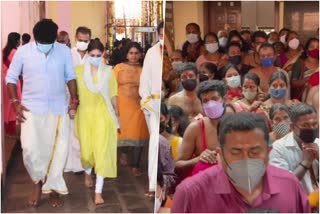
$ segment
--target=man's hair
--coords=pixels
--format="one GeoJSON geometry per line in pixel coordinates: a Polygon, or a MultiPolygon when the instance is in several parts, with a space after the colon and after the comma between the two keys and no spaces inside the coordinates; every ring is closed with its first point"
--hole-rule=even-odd
{"type": "Polygon", "coordinates": [[[76,31],[76,35],[77,37],[78,33],[87,34],[89,34],[90,39],[91,37],[91,30],[88,28],[84,26],[81,26],[77,28],[76,31]]]}
{"type": "Polygon", "coordinates": [[[305,103],[299,103],[294,105],[289,108],[289,113],[292,123],[296,123],[299,119],[299,117],[305,115],[309,114],[316,113],[316,109],[312,106],[305,103]]]}
{"type": "Polygon", "coordinates": [[[25,32],[22,36],[22,41],[26,43],[28,43],[29,42],[31,38],[30,34],[26,33],[25,32]]]}
{"type": "Polygon", "coordinates": [[[225,135],[232,132],[243,131],[250,131],[256,129],[260,129],[264,134],[264,139],[267,143],[269,140],[269,129],[266,120],[262,115],[255,113],[243,112],[239,112],[241,113],[233,114],[228,114],[224,115],[218,125],[218,137],[220,144],[221,148],[223,148],[226,142],[225,141],[225,135]]]}
{"type": "Polygon", "coordinates": [[[157,32],[159,35],[161,28],[164,28],[164,23],[162,20],[162,23],[161,21],[157,27],[157,32]]]}
{"type": "Polygon", "coordinates": [[[266,39],[267,41],[267,34],[263,31],[255,31],[252,35],[252,41],[253,43],[256,42],[256,38],[261,37],[266,39]]]}
{"type": "Polygon", "coordinates": [[[48,44],[54,43],[57,37],[58,25],[51,20],[53,19],[42,19],[42,20],[36,23],[33,29],[33,31],[34,39],[38,42],[48,44]]]}
{"type": "Polygon", "coordinates": [[[191,70],[196,74],[194,75],[198,75],[198,71],[195,63],[182,63],[182,64],[178,66],[177,70],[179,74],[179,77],[181,77],[182,73],[187,70],[191,70]]]}
{"type": "Polygon", "coordinates": [[[192,26],[196,27],[199,32],[200,32],[200,26],[196,23],[188,23],[186,26],[186,30],[188,26],[192,26]]]}
{"type": "Polygon", "coordinates": [[[217,80],[208,80],[200,83],[198,91],[198,96],[201,101],[201,95],[210,91],[217,91],[221,97],[224,97],[226,93],[226,87],[223,81],[217,80]]]}
{"type": "Polygon", "coordinates": [[[238,47],[240,50],[241,52],[241,46],[239,42],[236,42],[234,41],[227,44],[227,53],[228,53],[230,48],[234,46],[238,47]]]}
{"type": "Polygon", "coordinates": [[[264,43],[266,44],[262,44],[259,48],[258,53],[260,53],[261,49],[267,48],[271,48],[275,54],[275,47],[272,45],[268,43],[264,43]]]}

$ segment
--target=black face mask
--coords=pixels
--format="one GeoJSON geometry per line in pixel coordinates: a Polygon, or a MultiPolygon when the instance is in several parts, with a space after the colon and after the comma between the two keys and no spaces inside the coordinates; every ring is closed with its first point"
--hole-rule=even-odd
{"type": "Polygon", "coordinates": [[[200,74],[200,78],[199,76],[200,82],[202,82],[207,80],[210,78],[208,76],[204,74],[200,74]]]}
{"type": "Polygon", "coordinates": [[[188,91],[192,91],[196,88],[197,84],[197,83],[196,79],[189,79],[182,81],[182,85],[184,89],[188,91]]]}
{"type": "Polygon", "coordinates": [[[165,121],[161,121],[160,123],[159,132],[160,133],[164,132],[166,127],[165,121]]]}
{"type": "Polygon", "coordinates": [[[239,55],[235,55],[237,56],[233,56],[229,57],[229,62],[234,65],[239,65],[241,62],[241,56],[239,55]]]}
{"type": "Polygon", "coordinates": [[[319,136],[319,128],[312,129],[304,128],[299,128],[300,132],[299,136],[298,134],[299,139],[305,143],[313,143],[315,139],[319,136]]]}

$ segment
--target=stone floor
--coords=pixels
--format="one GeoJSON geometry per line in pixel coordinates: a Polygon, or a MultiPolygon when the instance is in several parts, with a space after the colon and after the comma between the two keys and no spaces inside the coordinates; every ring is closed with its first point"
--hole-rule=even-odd
{"type": "Polygon", "coordinates": [[[118,166],[118,177],[115,179],[105,179],[103,194],[106,203],[102,205],[96,206],[94,203],[94,189],[87,189],[84,185],[84,178],[82,173],[75,174],[71,172],[65,173],[65,179],[70,193],[63,197],[64,203],[64,207],[52,208],[48,202],[47,195],[43,195],[40,206],[37,208],[28,207],[27,201],[31,190],[30,186],[31,182],[23,164],[21,149],[17,149],[13,157],[13,160],[9,166],[6,183],[3,190],[1,212],[13,212],[17,213],[28,212],[38,212],[42,213],[59,212],[76,213],[87,212],[116,213],[121,212],[130,213],[139,212],[137,213],[153,212],[154,200],[144,196],[144,193],[147,189],[148,182],[147,169],[147,148],[144,148],[142,159],[142,169],[143,175],[139,177],[132,176],[131,171],[129,167],[118,166]]]}

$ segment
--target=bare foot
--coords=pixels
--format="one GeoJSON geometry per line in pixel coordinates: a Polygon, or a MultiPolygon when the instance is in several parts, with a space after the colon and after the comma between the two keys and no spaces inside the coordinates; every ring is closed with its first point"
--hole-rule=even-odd
{"type": "Polygon", "coordinates": [[[119,160],[121,165],[123,166],[127,166],[128,162],[127,154],[123,153],[121,153],[120,158],[119,160]]]}
{"type": "Polygon", "coordinates": [[[95,193],[95,203],[96,205],[103,204],[104,204],[104,199],[102,198],[102,194],[100,193],[95,193]]]}
{"type": "Polygon", "coordinates": [[[88,173],[84,173],[85,175],[85,184],[87,188],[89,188],[93,187],[93,183],[92,176],[87,174],[88,173]]]}
{"type": "Polygon", "coordinates": [[[137,168],[132,168],[132,170],[133,176],[137,177],[142,175],[141,171],[137,168]]]}
{"type": "Polygon", "coordinates": [[[38,183],[33,185],[33,190],[31,196],[29,200],[29,205],[36,207],[38,206],[40,201],[42,190],[41,191],[42,186],[42,182],[41,181],[38,183]]]}
{"type": "Polygon", "coordinates": [[[58,193],[53,191],[53,193],[52,191],[49,195],[49,203],[50,203],[52,207],[59,207],[63,205],[63,202],[58,193]]]}

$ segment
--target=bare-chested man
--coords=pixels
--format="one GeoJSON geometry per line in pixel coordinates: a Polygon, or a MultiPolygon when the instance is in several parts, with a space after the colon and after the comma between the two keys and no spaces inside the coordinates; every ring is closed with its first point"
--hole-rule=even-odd
{"type": "Polygon", "coordinates": [[[206,115],[207,116],[197,121],[192,122],[187,128],[184,134],[182,143],[180,149],[179,147],[178,156],[175,166],[175,171],[183,178],[191,174],[192,171],[196,165],[201,162],[208,164],[212,164],[217,163],[217,156],[215,150],[219,144],[217,134],[217,126],[221,117],[224,113],[224,109],[223,98],[226,92],[226,87],[222,81],[214,80],[209,80],[200,83],[198,94],[200,95],[200,98],[203,105],[203,109],[206,115]]]}
{"type": "MultiPolygon", "coordinates": [[[[268,82],[272,74],[278,71],[280,71],[284,73],[287,79],[287,80],[289,84],[289,78],[287,72],[278,67],[274,66],[274,62],[276,58],[275,51],[274,47],[272,45],[268,44],[262,44],[260,48],[258,53],[259,55],[259,59],[261,63],[261,66],[256,67],[250,70],[249,73],[252,73],[257,74],[260,80],[260,89],[266,94],[270,93],[269,92],[269,84],[268,82]]],[[[290,89],[290,85],[288,85],[288,91],[289,93],[290,89]]],[[[287,95],[288,99],[291,95],[288,93],[287,95]]]]}
{"type": "Polygon", "coordinates": [[[178,70],[179,74],[179,82],[181,82],[183,87],[182,91],[170,97],[168,101],[168,105],[176,105],[182,108],[185,113],[188,117],[190,121],[196,117],[199,113],[202,114],[202,108],[201,103],[198,97],[196,92],[198,83],[199,83],[199,78],[197,69],[195,64],[193,63],[185,63],[180,66],[178,70]]]}
{"type": "Polygon", "coordinates": [[[260,66],[259,51],[259,47],[262,45],[267,43],[267,36],[265,32],[261,31],[256,31],[252,36],[252,45],[254,48],[254,52],[246,55],[243,60],[243,64],[250,65],[248,66],[256,67],[260,66]]]}

